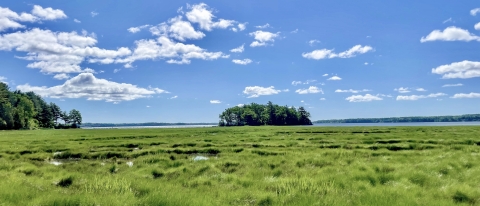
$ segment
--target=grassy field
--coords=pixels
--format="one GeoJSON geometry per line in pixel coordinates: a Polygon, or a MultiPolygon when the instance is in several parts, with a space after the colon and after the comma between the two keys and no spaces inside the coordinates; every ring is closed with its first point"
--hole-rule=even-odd
{"type": "Polygon", "coordinates": [[[319,205],[480,205],[480,127],[467,127],[366,127],[336,128],[314,127],[247,127],[225,128],[154,129],[66,130],[8,131],[0,131],[0,205],[319,205]]]}

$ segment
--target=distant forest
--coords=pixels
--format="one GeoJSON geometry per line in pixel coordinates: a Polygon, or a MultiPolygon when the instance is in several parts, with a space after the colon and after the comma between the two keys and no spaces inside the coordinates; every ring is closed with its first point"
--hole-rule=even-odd
{"type": "Polygon", "coordinates": [[[149,122],[145,123],[85,123],[84,122],[83,127],[125,127],[152,126],[168,126],[195,125],[216,125],[216,123],[162,123],[152,122],[149,122]]]}
{"type": "Polygon", "coordinates": [[[7,84],[0,82],[0,130],[24,129],[47,128],[78,128],[82,123],[82,118],[79,111],[74,109],[67,113],[66,111],[62,111],[59,106],[53,103],[47,103],[38,95],[33,92],[28,92],[24,93],[18,90],[11,92],[7,84]],[[63,124],[58,122],[59,119],[63,121],[63,124]]]}
{"type": "Polygon", "coordinates": [[[414,122],[461,122],[476,121],[480,121],[480,114],[464,114],[466,115],[448,116],[427,116],[405,117],[400,117],[378,118],[367,118],[347,119],[325,120],[318,120],[313,123],[391,123],[414,122]]]}
{"type": "Polygon", "coordinates": [[[219,115],[220,120],[219,122],[219,126],[242,126],[247,125],[251,126],[268,125],[313,125],[310,119],[310,113],[306,111],[302,106],[297,109],[295,107],[281,106],[274,104],[270,101],[265,105],[253,103],[246,105],[232,107],[227,109],[219,115]]]}

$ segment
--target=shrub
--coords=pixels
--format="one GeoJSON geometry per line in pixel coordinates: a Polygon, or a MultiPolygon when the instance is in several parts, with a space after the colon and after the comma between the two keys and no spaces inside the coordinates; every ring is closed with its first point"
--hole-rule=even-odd
{"type": "Polygon", "coordinates": [[[151,173],[154,179],[160,178],[164,176],[164,173],[160,172],[156,170],[152,170],[152,172],[151,173]]]}
{"type": "Polygon", "coordinates": [[[57,184],[57,186],[64,187],[68,187],[73,184],[73,177],[69,176],[71,177],[64,178],[60,180],[57,184]]]}

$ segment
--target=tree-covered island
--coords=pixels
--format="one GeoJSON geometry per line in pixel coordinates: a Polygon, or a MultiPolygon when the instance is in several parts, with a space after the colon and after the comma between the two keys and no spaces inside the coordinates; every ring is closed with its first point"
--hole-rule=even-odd
{"type": "Polygon", "coordinates": [[[306,111],[304,107],[299,107],[297,110],[295,107],[283,106],[276,105],[269,101],[266,105],[256,104],[258,103],[253,103],[246,105],[240,105],[228,108],[223,112],[219,115],[220,120],[219,122],[219,126],[242,126],[247,125],[251,126],[268,125],[313,125],[310,119],[310,113],[306,111]]]}

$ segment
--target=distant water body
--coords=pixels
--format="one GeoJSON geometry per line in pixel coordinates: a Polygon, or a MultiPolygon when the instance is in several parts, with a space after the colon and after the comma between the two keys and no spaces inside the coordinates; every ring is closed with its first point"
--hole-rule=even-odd
{"type": "Polygon", "coordinates": [[[399,126],[480,126],[480,122],[407,122],[403,123],[317,123],[310,126],[317,127],[363,127],[376,126],[380,127],[399,126]]]}
{"type": "MultiPolygon", "coordinates": [[[[370,127],[374,126],[379,127],[385,127],[408,126],[480,126],[480,122],[411,122],[407,123],[318,123],[305,127],[370,127]]],[[[135,129],[156,128],[201,128],[205,127],[206,128],[215,127],[218,125],[171,125],[167,126],[132,126],[110,127],[82,127],[82,129],[135,129]]]]}
{"type": "Polygon", "coordinates": [[[128,126],[110,127],[82,127],[82,129],[138,129],[155,128],[195,128],[210,127],[214,127],[218,125],[170,125],[168,126],[128,126]]]}

